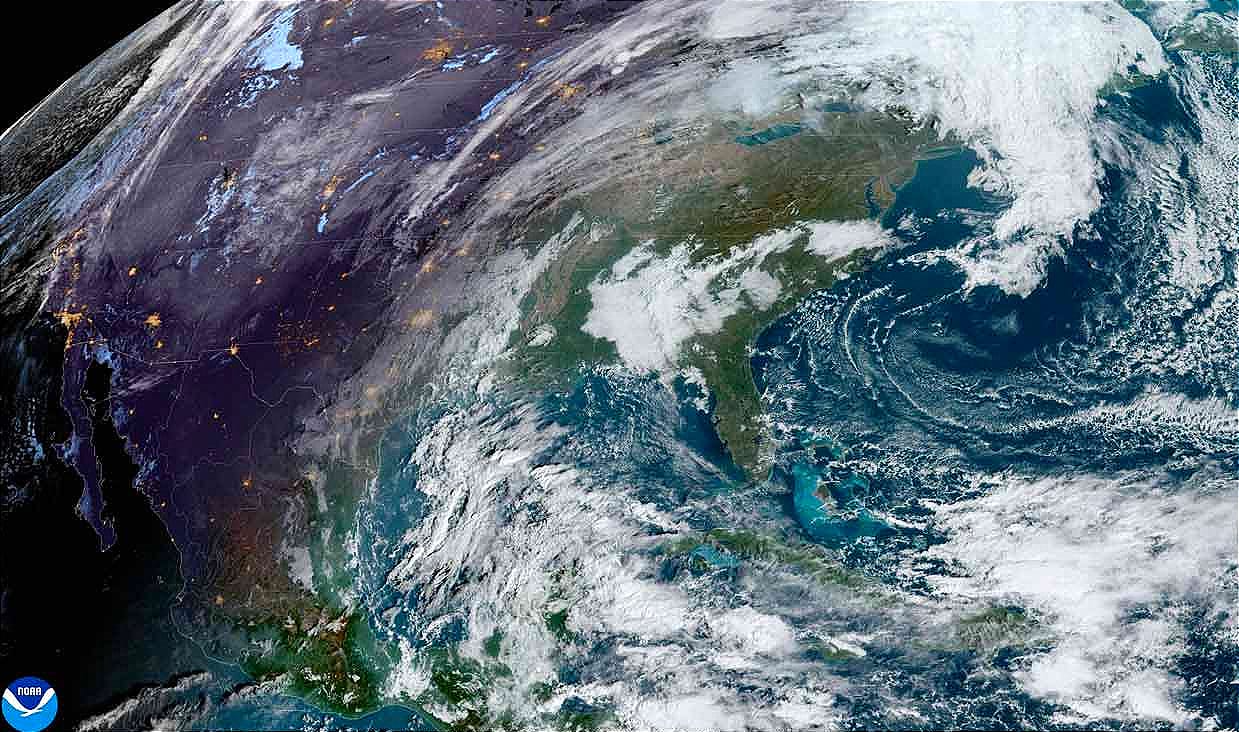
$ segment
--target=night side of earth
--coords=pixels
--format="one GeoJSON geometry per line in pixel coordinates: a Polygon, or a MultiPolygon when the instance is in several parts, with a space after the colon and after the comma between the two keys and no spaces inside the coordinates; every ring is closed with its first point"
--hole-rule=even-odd
{"type": "Polygon", "coordinates": [[[772,730],[945,729],[1234,730],[1239,724],[1239,543],[1239,56],[1235,2],[854,2],[711,0],[180,1],[91,63],[0,136],[0,666],[10,680],[35,675],[56,687],[58,729],[772,730]]]}

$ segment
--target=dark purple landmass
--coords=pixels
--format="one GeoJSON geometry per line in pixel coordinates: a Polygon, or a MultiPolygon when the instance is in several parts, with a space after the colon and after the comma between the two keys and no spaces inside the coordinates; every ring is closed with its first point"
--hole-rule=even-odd
{"type": "MultiPolygon", "coordinates": [[[[268,512],[271,523],[278,519],[277,497],[297,481],[289,446],[307,412],[326,407],[334,388],[367,361],[391,325],[384,320],[397,290],[426,254],[451,233],[451,219],[491,177],[526,153],[533,143],[517,134],[495,138],[438,209],[406,225],[407,182],[425,160],[453,156],[468,128],[487,115],[488,105],[556,50],[569,31],[603,20],[630,3],[498,3],[417,3],[395,9],[379,3],[355,3],[347,14],[330,4],[301,6],[288,37],[303,54],[300,69],[247,69],[242,56],[199,97],[178,126],[163,131],[164,145],[143,179],[124,192],[102,231],[86,229],[77,245],[107,252],[103,261],[79,269],[72,255],[62,259],[62,280],[72,287],[51,294],[50,312],[84,313],[65,355],[65,395],[78,394],[90,364],[102,356],[115,366],[113,411],[141,466],[137,481],[173,534],[190,580],[210,574],[222,518],[241,512],[268,512]],[[271,241],[244,228],[252,209],[234,204],[209,212],[211,197],[222,197],[250,167],[317,168],[320,161],[300,159],[297,138],[275,149],[289,160],[276,167],[262,156],[273,153],[272,131],[289,118],[300,116],[306,135],[338,134],[342,116],[357,124],[340,143],[349,155],[322,163],[321,179],[335,191],[297,201],[257,201],[254,206],[278,205],[280,221],[300,224],[271,228],[271,241]],[[243,107],[235,100],[259,76],[278,80],[243,107]],[[324,202],[356,184],[350,204],[332,209],[322,225],[324,202]],[[354,99],[367,89],[394,89],[362,109],[354,99]]],[[[96,472],[88,407],[73,397],[64,399],[76,434],[68,456],[87,482],[83,513],[97,529],[106,548],[116,538],[96,472]]]]}
{"type": "Polygon", "coordinates": [[[66,88],[4,140],[0,200],[0,301],[9,320],[1,333],[4,367],[4,658],[22,671],[70,681],[82,696],[66,704],[66,719],[140,683],[159,682],[202,667],[203,657],[175,626],[223,595],[279,571],[278,547],[287,498],[302,490],[301,459],[291,446],[309,418],[332,406],[337,388],[372,359],[380,343],[403,327],[391,321],[394,303],[426,258],[454,236],[453,218],[468,209],[485,183],[529,152],[535,139],[571,111],[552,109],[541,126],[506,131],[476,149],[448,194],[417,218],[407,216],[413,179],[427,162],[457,157],[463,141],[538,64],[560,52],[574,34],[626,10],[631,1],[497,2],[309,3],[299,6],[286,39],[301,52],[300,64],[266,69],[243,51],[163,127],[143,128],[149,111],[125,106],[152,77],[160,52],[205,11],[185,2],[66,88]],[[100,183],[66,219],[57,205],[79,175],[94,175],[100,183]],[[57,541],[54,558],[36,571],[13,559],[57,541]],[[108,151],[129,150],[115,170],[98,168],[108,151]],[[228,191],[261,191],[247,200],[228,191]]]}

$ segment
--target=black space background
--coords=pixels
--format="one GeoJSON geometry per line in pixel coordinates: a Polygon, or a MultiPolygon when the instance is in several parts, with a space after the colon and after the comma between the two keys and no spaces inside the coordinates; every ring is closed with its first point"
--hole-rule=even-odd
{"type": "MultiPolygon", "coordinates": [[[[61,709],[49,732],[69,729],[90,710],[104,705],[111,680],[96,677],[97,670],[118,671],[122,691],[131,678],[167,678],[165,667],[152,673],[138,664],[142,657],[159,658],[150,648],[169,649],[176,640],[167,631],[167,606],[132,601],[172,585],[151,586],[145,565],[151,564],[153,539],[167,534],[153,523],[135,528],[136,539],[127,547],[100,553],[96,538],[74,512],[81,489],[80,479],[59,460],[49,460],[19,476],[21,484],[31,486],[37,497],[0,516],[0,688],[27,674],[47,679],[56,689],[61,709]]],[[[0,134],[62,83],[124,37],[173,4],[172,0],[37,0],[8,8],[0,31],[0,134]]],[[[0,311],[0,422],[12,425],[15,406],[33,398],[41,441],[69,437],[60,404],[60,369],[66,333],[49,317],[37,318],[34,312],[0,311]]],[[[176,577],[175,562],[164,561],[164,577],[176,577]]],[[[0,440],[10,440],[13,433],[0,426],[0,440]]],[[[10,485],[0,485],[0,499],[7,499],[10,485]]],[[[180,656],[163,666],[180,664],[180,656]]]]}
{"type": "Polygon", "coordinates": [[[70,77],[128,34],[173,4],[172,0],[85,0],[36,0],[22,4],[6,17],[4,32],[0,37],[0,67],[8,78],[0,98],[0,133],[7,128],[70,77]]]}

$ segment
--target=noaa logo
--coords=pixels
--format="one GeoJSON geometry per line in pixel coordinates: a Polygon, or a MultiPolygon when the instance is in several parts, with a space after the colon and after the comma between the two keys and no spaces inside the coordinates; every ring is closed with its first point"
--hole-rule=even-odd
{"type": "Polygon", "coordinates": [[[38,732],[48,727],[56,717],[58,706],[55,691],[48,682],[36,677],[24,677],[15,681],[4,690],[2,706],[4,718],[9,725],[20,732],[38,732]]]}

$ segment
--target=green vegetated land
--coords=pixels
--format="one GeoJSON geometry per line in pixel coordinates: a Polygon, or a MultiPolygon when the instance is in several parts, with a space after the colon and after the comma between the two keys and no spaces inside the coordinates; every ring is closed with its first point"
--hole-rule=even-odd
{"type": "MultiPolygon", "coordinates": [[[[648,242],[656,256],[667,256],[675,246],[690,245],[692,265],[717,264],[752,245],[756,238],[810,221],[854,221],[873,217],[894,201],[894,189],[912,176],[918,159],[943,150],[935,133],[889,114],[849,111],[823,115],[820,126],[806,127],[783,115],[752,129],[721,123],[706,127],[662,128],[655,124],[641,134],[617,166],[615,179],[600,189],[568,200],[559,210],[532,225],[528,239],[545,241],[558,234],[571,242],[539,280],[524,303],[522,324],[513,337],[515,374],[541,382],[563,379],[580,367],[617,360],[615,344],[582,331],[593,305],[588,287],[637,245],[648,242]],[[565,231],[574,215],[579,217],[573,230],[565,231]]],[[[751,302],[727,318],[718,332],[699,333],[682,346],[676,367],[700,369],[713,397],[713,421],[735,464],[751,477],[759,476],[769,464],[772,449],[762,421],[763,410],[750,368],[750,350],[758,334],[809,293],[830,286],[841,273],[860,268],[872,253],[861,251],[840,259],[828,260],[807,252],[808,230],[787,249],[743,265],[756,267],[779,280],[777,300],[762,307],[751,302]]],[[[710,286],[723,290],[740,271],[724,273],[710,286]]]]}
{"type": "MultiPolygon", "coordinates": [[[[568,382],[580,369],[618,361],[616,345],[582,330],[593,306],[589,287],[627,253],[647,242],[655,257],[666,257],[677,245],[690,245],[690,266],[708,266],[746,250],[756,238],[810,221],[852,221],[870,218],[893,201],[895,188],[914,174],[916,161],[941,149],[941,140],[895,116],[847,112],[829,115],[821,129],[809,129],[776,117],[755,130],[720,124],[701,130],[650,129],[635,142],[633,156],[645,161],[601,189],[574,198],[529,226],[528,240],[547,241],[557,236],[564,245],[522,303],[522,321],[512,340],[511,373],[538,387],[568,382]]],[[[349,715],[363,714],[395,700],[415,708],[443,729],[472,729],[498,722],[485,702],[494,683],[510,683],[511,672],[501,660],[502,636],[486,639],[484,660],[469,658],[453,647],[424,648],[419,657],[429,671],[429,686],[415,699],[391,700],[385,687],[398,654],[374,634],[363,611],[352,607],[348,598],[349,576],[342,540],[350,529],[351,513],[333,508],[356,505],[358,477],[329,467],[323,483],[328,510],[320,513],[312,486],[302,486],[307,509],[305,545],[311,556],[314,590],[289,585],[261,607],[248,608],[239,595],[222,601],[216,620],[232,630],[235,656],[255,679],[281,682],[289,691],[325,709],[349,715]]],[[[742,265],[759,268],[779,281],[778,299],[762,307],[751,302],[726,318],[718,332],[698,333],[682,346],[675,367],[700,369],[711,392],[714,423],[736,464],[752,478],[765,470],[772,449],[762,425],[763,408],[750,369],[750,349],[758,334],[808,293],[830,286],[841,273],[863,267],[871,251],[828,261],[807,251],[807,229],[786,248],[742,265]]],[[[754,534],[718,532],[666,550],[678,554],[703,544],[742,558],[787,564],[827,584],[859,590],[861,577],[803,548],[793,548],[754,534]]],[[[568,729],[588,729],[608,719],[606,709],[567,705],[553,724],[568,729]]],[[[556,606],[546,611],[546,630],[566,647],[575,643],[567,624],[569,608],[556,606]]],[[[723,288],[740,273],[727,272],[714,285],[723,288]]],[[[842,659],[848,652],[828,648],[822,653],[842,659]]]]}

